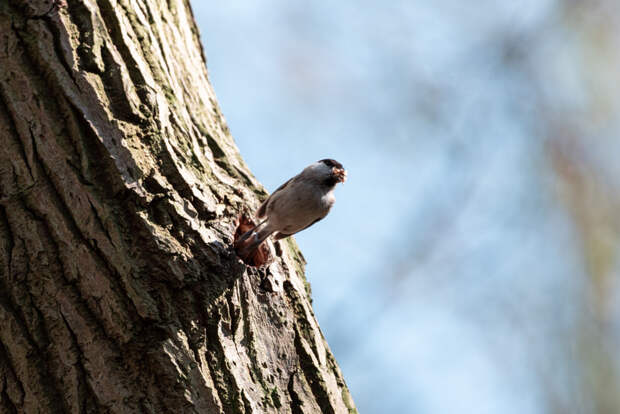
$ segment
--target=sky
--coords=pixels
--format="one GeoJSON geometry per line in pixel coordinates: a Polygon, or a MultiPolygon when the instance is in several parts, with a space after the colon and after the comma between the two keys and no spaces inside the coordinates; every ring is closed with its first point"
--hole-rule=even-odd
{"type": "Polygon", "coordinates": [[[201,33],[210,79],[241,155],[269,192],[316,160],[333,157],[348,169],[348,182],[336,189],[337,201],[328,218],[295,236],[306,259],[316,316],[361,413],[548,413],[549,395],[571,404],[575,413],[589,412],[588,402],[574,397],[579,385],[566,363],[576,353],[575,318],[580,310],[585,268],[570,215],[560,204],[547,157],[548,144],[540,97],[557,86],[558,99],[581,105],[581,80],[570,64],[574,57],[569,46],[549,48],[562,35],[556,0],[482,1],[475,5],[457,0],[304,2],[294,3],[281,0],[239,1],[192,4],[201,33]],[[569,64],[548,66],[548,59],[569,64]]]}

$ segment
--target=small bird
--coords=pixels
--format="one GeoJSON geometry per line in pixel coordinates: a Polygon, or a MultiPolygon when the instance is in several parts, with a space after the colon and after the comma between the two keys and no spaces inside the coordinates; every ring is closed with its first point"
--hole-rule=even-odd
{"type": "Polygon", "coordinates": [[[252,255],[255,250],[273,233],[275,241],[297,233],[307,228],[325,217],[329,212],[335,201],[334,191],[336,184],[346,181],[347,173],[342,164],[332,159],[323,159],[308,166],[300,173],[287,181],[273,192],[261,205],[255,214],[260,221],[256,226],[245,233],[235,242],[236,253],[244,260],[252,255]]]}

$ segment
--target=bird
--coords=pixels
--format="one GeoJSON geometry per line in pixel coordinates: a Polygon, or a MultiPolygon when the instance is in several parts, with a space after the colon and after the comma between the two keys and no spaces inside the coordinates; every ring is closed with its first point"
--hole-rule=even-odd
{"type": "Polygon", "coordinates": [[[257,225],[240,236],[234,245],[238,256],[244,260],[250,257],[272,233],[275,240],[283,239],[299,232],[311,226],[325,217],[330,211],[335,201],[334,190],[338,183],[345,183],[348,174],[342,164],[333,159],[326,158],[311,164],[279,187],[261,204],[255,214],[259,221],[257,225]]]}

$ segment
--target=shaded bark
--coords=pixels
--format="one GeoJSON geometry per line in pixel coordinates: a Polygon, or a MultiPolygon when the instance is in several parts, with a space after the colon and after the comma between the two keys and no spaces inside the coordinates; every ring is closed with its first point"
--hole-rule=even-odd
{"type": "Polygon", "coordinates": [[[278,242],[276,261],[264,270],[244,266],[229,247],[239,212],[254,210],[266,194],[242,160],[226,126],[209,83],[198,32],[187,1],[69,0],[67,6],[49,13],[50,1],[0,1],[0,354],[0,412],[49,413],[143,412],[258,413],[337,413],[356,412],[343,378],[313,315],[304,277],[304,261],[292,240],[278,242]]]}

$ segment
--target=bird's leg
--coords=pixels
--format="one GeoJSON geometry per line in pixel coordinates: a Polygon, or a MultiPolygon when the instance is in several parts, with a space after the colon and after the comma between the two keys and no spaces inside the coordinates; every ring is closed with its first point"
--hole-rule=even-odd
{"type": "Polygon", "coordinates": [[[262,225],[268,220],[266,219],[264,220],[255,226],[251,229],[246,232],[234,243],[238,245],[244,242],[247,239],[262,225]]]}
{"type": "MultiPolygon", "coordinates": [[[[274,232],[269,226],[265,226],[264,228],[257,232],[252,230],[253,237],[249,242],[245,242],[243,246],[238,245],[237,252],[240,257],[246,258],[256,250],[260,244],[270,236],[274,232]]],[[[250,236],[246,237],[247,231],[239,241],[240,241],[245,237],[244,241],[250,236]]],[[[255,229],[258,227],[257,225],[255,229]]]]}

